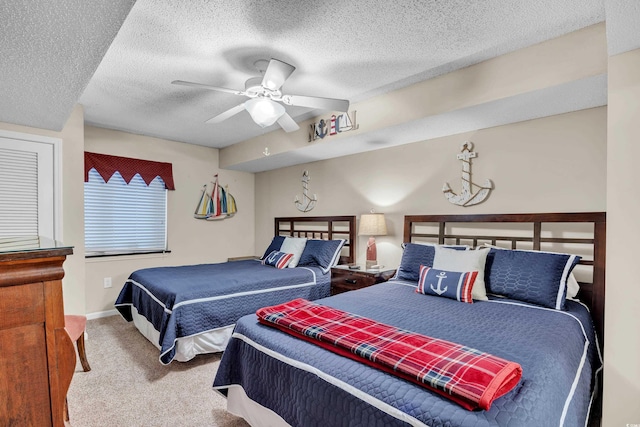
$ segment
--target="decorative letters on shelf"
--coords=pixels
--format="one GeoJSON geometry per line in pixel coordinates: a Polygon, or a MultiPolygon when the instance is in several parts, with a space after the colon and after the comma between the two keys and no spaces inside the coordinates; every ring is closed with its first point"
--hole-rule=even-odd
{"type": "Polygon", "coordinates": [[[347,112],[340,114],[336,116],[335,114],[331,116],[330,120],[321,119],[320,121],[312,123],[309,127],[308,142],[312,142],[318,139],[323,139],[327,136],[332,136],[341,133],[353,130],[357,130],[359,126],[356,121],[356,113],[358,112],[354,110],[351,115],[347,112]]]}
{"type": "Polygon", "coordinates": [[[485,200],[489,195],[494,186],[490,179],[486,179],[484,185],[479,185],[473,182],[471,176],[471,159],[476,158],[478,153],[473,152],[473,143],[469,141],[465,141],[461,147],[461,153],[457,155],[457,159],[462,161],[462,191],[458,194],[454,193],[448,183],[444,184],[442,190],[449,202],[465,207],[478,204],[485,200]],[[477,192],[473,193],[474,187],[478,188],[477,192]]]}

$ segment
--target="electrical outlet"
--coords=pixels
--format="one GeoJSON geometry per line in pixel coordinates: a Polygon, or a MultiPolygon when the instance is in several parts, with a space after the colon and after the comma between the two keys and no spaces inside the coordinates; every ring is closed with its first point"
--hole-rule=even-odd
{"type": "Polygon", "coordinates": [[[111,288],[112,286],[112,278],[110,277],[105,277],[103,282],[104,288],[111,288]]]}

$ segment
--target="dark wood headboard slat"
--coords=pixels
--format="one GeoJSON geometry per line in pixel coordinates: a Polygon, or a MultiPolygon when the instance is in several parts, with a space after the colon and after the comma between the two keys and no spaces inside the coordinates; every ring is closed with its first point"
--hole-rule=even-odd
{"type": "Polygon", "coordinates": [[[332,240],[337,237],[346,239],[344,247],[348,249],[348,255],[340,257],[339,264],[348,264],[355,263],[356,237],[356,216],[315,216],[313,217],[276,217],[274,220],[274,230],[275,236],[283,235],[315,239],[332,240]],[[345,230],[344,224],[347,225],[345,230]]]}

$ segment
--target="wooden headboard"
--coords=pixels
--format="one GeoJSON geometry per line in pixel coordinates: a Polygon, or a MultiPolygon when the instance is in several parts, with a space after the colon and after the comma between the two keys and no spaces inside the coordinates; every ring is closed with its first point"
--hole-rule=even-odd
{"type": "Polygon", "coordinates": [[[318,216],[316,217],[275,217],[275,236],[282,236],[301,237],[313,239],[331,240],[336,239],[345,239],[345,243],[339,264],[348,264],[355,263],[356,231],[356,216],[318,216]]]}
{"type": "Polygon", "coordinates": [[[447,215],[414,215],[404,216],[404,242],[415,242],[421,240],[429,240],[441,244],[468,244],[474,247],[486,243],[504,247],[539,250],[544,245],[543,250],[565,251],[556,248],[567,244],[573,248],[580,248],[580,254],[587,253],[579,263],[592,270],[592,281],[579,281],[580,286],[579,299],[589,307],[592,315],[601,346],[604,342],[605,272],[606,244],[606,212],[592,212],[590,213],[557,213],[511,214],[447,215]],[[579,237],[567,236],[573,232],[565,233],[559,225],[585,223],[589,237],[583,237],[581,232],[579,237]],[[544,226],[552,228],[551,232],[544,226]]]}

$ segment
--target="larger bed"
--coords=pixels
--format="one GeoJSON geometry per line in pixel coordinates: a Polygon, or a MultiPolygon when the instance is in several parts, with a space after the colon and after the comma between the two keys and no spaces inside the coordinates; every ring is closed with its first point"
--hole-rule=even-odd
{"type": "MultiPolygon", "coordinates": [[[[424,426],[585,426],[593,410],[596,385],[602,362],[597,336],[602,337],[604,279],[605,213],[449,216],[405,216],[405,243],[434,238],[438,244],[468,244],[474,247],[483,243],[536,250],[559,251],[559,246],[566,246],[583,256],[578,276],[591,276],[592,284],[583,283],[578,295],[583,301],[567,299],[562,310],[503,296],[489,296],[488,300],[465,304],[455,300],[415,293],[417,284],[405,275],[385,283],[320,300],[316,302],[427,336],[462,344],[520,364],[523,375],[516,387],[494,401],[489,410],[470,411],[428,389],[357,361],[342,356],[273,328],[258,323],[255,314],[239,319],[216,375],[213,388],[227,396],[228,411],[245,418],[251,425],[340,426],[354,425],[371,426],[409,425],[424,426]],[[479,222],[504,224],[490,224],[491,230],[478,232],[479,222]],[[584,230],[575,224],[587,224],[589,237],[583,237],[584,230]],[[528,223],[524,231],[513,225],[517,223],[528,223]]],[[[399,271],[407,261],[404,255],[399,271]]]]}
{"type": "Polygon", "coordinates": [[[199,354],[224,351],[237,319],[266,305],[277,304],[294,298],[317,299],[330,296],[330,265],[339,262],[353,262],[355,249],[355,216],[333,216],[328,217],[297,217],[275,218],[275,236],[300,241],[307,239],[305,250],[312,246],[309,242],[314,241],[315,247],[336,242],[330,247],[333,252],[322,264],[315,263],[315,258],[294,268],[274,268],[255,259],[235,260],[223,263],[151,268],[136,271],[131,274],[121,291],[115,305],[125,319],[133,322],[139,331],[160,350],[160,363],[167,364],[173,360],[187,361],[199,354]]]}

